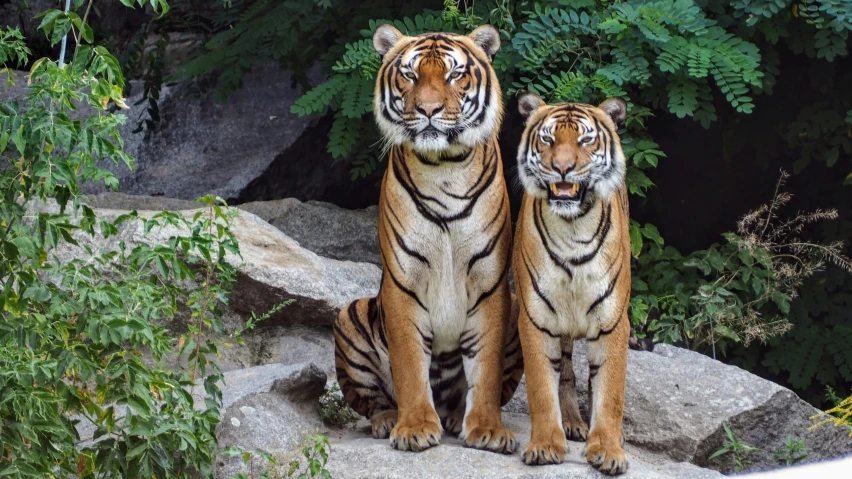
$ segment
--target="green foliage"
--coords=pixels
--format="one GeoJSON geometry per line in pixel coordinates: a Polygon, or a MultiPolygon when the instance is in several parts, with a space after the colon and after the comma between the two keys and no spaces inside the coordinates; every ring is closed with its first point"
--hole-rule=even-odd
{"type": "Polygon", "coordinates": [[[331,388],[325,390],[319,400],[318,413],[325,424],[336,427],[343,427],[358,420],[360,417],[346,402],[340,392],[339,384],[336,381],[331,388]]]}
{"type": "MultiPolygon", "coordinates": [[[[206,209],[190,217],[165,211],[146,218],[134,211],[114,218],[99,218],[80,198],[81,181],[101,182],[116,188],[116,177],[98,164],[105,161],[133,166],[133,159],[124,152],[118,128],[126,119],[110,110],[126,107],[123,97],[124,79],[118,60],[103,47],[94,45],[86,20],[91,1],[83,15],[50,11],[42,15],[42,30],[55,43],[66,33],[77,42],[72,59],[63,67],[46,57],[35,61],[30,71],[28,92],[22,100],[0,103],[0,157],[5,165],[0,171],[0,285],[0,475],[17,478],[174,477],[211,476],[222,397],[219,385],[223,374],[212,360],[219,352],[209,333],[221,332],[221,318],[236,271],[225,260],[226,255],[239,255],[238,243],[229,228],[232,216],[215,197],[200,198],[206,209]],[[108,239],[134,228],[144,235],[163,228],[174,233],[162,244],[141,244],[131,247],[115,239],[105,250],[93,250],[90,238],[108,239]],[[176,317],[181,306],[189,308],[185,335],[174,339],[161,324],[176,317]],[[164,368],[163,359],[176,356],[181,366],[177,371],[164,368]],[[91,438],[79,437],[78,426],[94,431],[91,438]],[[204,399],[200,408],[195,395],[204,399]]],[[[1,30],[0,45],[4,66],[26,63],[28,53],[17,30],[1,30]]],[[[163,1],[137,1],[163,14],[168,7],[163,1]]]]}
{"type": "Polygon", "coordinates": [[[836,427],[846,428],[849,432],[849,436],[852,437],[852,395],[839,402],[835,407],[829,409],[822,414],[814,416],[810,419],[820,419],[820,421],[809,428],[810,431],[825,424],[831,424],[836,427]]]}
{"type": "Polygon", "coordinates": [[[327,464],[331,448],[327,437],[322,435],[313,435],[307,438],[302,448],[302,459],[294,459],[289,463],[288,468],[284,473],[284,477],[302,479],[316,478],[331,479],[331,474],[325,467],[327,464]]]}
{"type": "Polygon", "coordinates": [[[784,447],[775,452],[774,456],[783,464],[787,466],[794,465],[808,458],[811,450],[805,446],[805,439],[797,437],[788,437],[784,443],[784,447]]]}
{"type": "Polygon", "coordinates": [[[722,448],[714,452],[707,460],[712,460],[719,458],[730,466],[732,466],[733,472],[741,472],[752,462],[750,457],[752,453],[759,451],[760,449],[746,443],[737,439],[731,429],[727,424],[723,424],[725,436],[724,442],[722,448]]]}
{"type": "MultiPolygon", "coordinates": [[[[372,122],[366,120],[370,110],[375,73],[381,61],[371,46],[370,37],[380,23],[391,23],[408,35],[432,31],[466,32],[487,21],[500,28],[505,42],[494,63],[509,96],[525,90],[533,91],[550,101],[574,101],[595,103],[612,96],[628,97],[649,104],[659,103],[662,92],[669,92],[668,110],[682,117],[691,116],[706,126],[716,117],[710,79],[737,111],[750,112],[753,105],[748,89],[761,86],[760,58],[756,46],[726,32],[689,0],[604,5],[593,2],[494,2],[463,7],[456,2],[447,0],[442,15],[424,14],[393,21],[369,20],[369,28],[360,31],[361,38],[346,42],[344,52],[332,69],[334,73],[328,81],[305,93],[291,111],[301,115],[336,111],[328,147],[333,156],[354,165],[353,178],[371,174],[384,158],[364,158],[363,147],[379,140],[372,122]]],[[[665,155],[654,148],[637,148],[653,150],[635,158],[627,177],[631,193],[642,195],[653,184],[641,170],[656,167],[656,159],[665,155]]],[[[631,103],[631,115],[649,116],[649,108],[631,103]]],[[[634,119],[627,126],[636,127],[637,138],[651,141],[641,135],[643,121],[634,119]]],[[[628,146],[633,134],[623,136],[628,146]]]]}
{"type": "MultiPolygon", "coordinates": [[[[708,343],[726,353],[732,345],[740,343],[746,346],[755,339],[765,342],[788,331],[792,326],[789,320],[792,299],[797,296],[804,280],[822,268],[825,262],[835,263],[847,271],[852,271],[852,262],[842,254],[842,243],[824,245],[810,243],[798,238],[804,226],[819,221],[836,219],[837,211],[818,211],[811,213],[800,213],[790,219],[780,219],[778,213],[791,197],[781,190],[787,175],[783,172],[772,201],[745,215],[739,222],[737,232],[723,234],[725,242],[685,256],[665,243],[653,225],[640,226],[632,221],[630,227],[632,251],[636,257],[633,290],[637,293],[631,300],[631,318],[637,334],[652,333],[655,340],[667,342],[683,342],[694,348],[708,343]]],[[[818,368],[818,362],[806,361],[801,367],[818,368]]]]}
{"type": "Polygon", "coordinates": [[[238,447],[232,446],[222,451],[222,454],[232,457],[239,456],[242,460],[244,465],[248,467],[249,471],[240,473],[230,479],[270,479],[271,477],[268,471],[263,471],[255,474],[255,463],[256,457],[262,459],[272,466],[276,463],[276,458],[264,450],[245,451],[238,447]]]}

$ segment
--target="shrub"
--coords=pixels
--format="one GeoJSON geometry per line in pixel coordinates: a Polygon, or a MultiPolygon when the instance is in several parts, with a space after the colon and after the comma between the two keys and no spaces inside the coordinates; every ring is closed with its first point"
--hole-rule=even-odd
{"type": "MultiPolygon", "coordinates": [[[[212,196],[201,199],[208,209],[189,217],[165,211],[147,219],[134,212],[111,219],[98,218],[79,196],[82,181],[101,182],[115,188],[118,182],[109,171],[98,166],[102,160],[133,166],[133,159],[123,151],[118,128],[126,119],[111,109],[126,107],[122,92],[125,82],[117,59],[103,47],[92,44],[92,33],[86,22],[91,0],[82,15],[52,10],[42,14],[41,28],[54,45],[67,33],[77,43],[66,64],[45,58],[35,60],[28,76],[28,94],[22,100],[0,103],[0,153],[6,165],[0,171],[0,279],[0,477],[180,477],[209,476],[216,445],[214,430],[219,421],[221,371],[208,357],[218,352],[208,333],[221,330],[220,318],[235,271],[225,260],[226,254],[239,254],[238,244],[229,228],[231,217],[212,196]],[[104,251],[93,251],[88,238],[112,238],[135,223],[146,233],[158,228],[173,228],[166,244],[127,246],[123,241],[104,251]],[[190,307],[187,334],[174,339],[161,323],[176,316],[180,304],[190,307]],[[184,366],[175,372],[165,368],[161,361],[174,350],[184,366]],[[79,436],[78,427],[93,430],[93,440],[79,436]],[[203,399],[204,408],[197,408],[195,394],[203,399]]],[[[0,32],[0,59],[5,67],[27,64],[29,53],[18,30],[0,32]]],[[[150,3],[157,12],[168,7],[162,0],[137,1],[139,5],[150,3]]]]}
{"type": "Polygon", "coordinates": [[[361,417],[346,403],[340,391],[339,383],[334,382],[331,388],[325,390],[319,400],[318,412],[323,422],[331,426],[338,427],[342,427],[356,421],[361,417]]]}

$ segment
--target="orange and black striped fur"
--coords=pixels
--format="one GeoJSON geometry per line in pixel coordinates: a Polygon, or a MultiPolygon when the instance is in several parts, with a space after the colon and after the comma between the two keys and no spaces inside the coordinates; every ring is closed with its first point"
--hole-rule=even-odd
{"type": "Polygon", "coordinates": [[[598,106],[568,103],[548,105],[532,93],[519,98],[519,110],[527,119],[518,155],[519,176],[525,191],[517,226],[513,258],[513,267],[520,306],[519,328],[523,352],[532,427],[531,440],[521,456],[527,464],[561,463],[567,446],[566,439],[586,440],[586,458],[590,464],[606,474],[622,474],[627,468],[627,458],[622,446],[622,424],[629,329],[627,313],[630,296],[630,254],[627,195],[624,182],[625,164],[616,125],[624,119],[627,105],[619,98],[610,99],[598,106]],[[590,432],[578,410],[571,359],[573,339],[587,338],[590,373],[590,432]]]}
{"type": "Polygon", "coordinates": [[[335,350],[337,374],[345,399],[357,412],[371,419],[374,437],[390,437],[390,444],[397,449],[419,451],[439,443],[443,430],[458,434],[468,446],[506,453],[518,448],[514,434],[502,426],[500,406],[510,400],[523,372],[516,314],[512,315],[507,275],[511,245],[510,207],[496,138],[502,114],[501,92],[490,61],[500,45],[498,31],[485,25],[467,36],[439,33],[408,37],[387,24],[376,29],[374,45],[383,58],[375,92],[374,116],[391,150],[379,200],[379,241],[384,272],[378,297],[358,300],[342,310],[335,324],[335,350]]]}

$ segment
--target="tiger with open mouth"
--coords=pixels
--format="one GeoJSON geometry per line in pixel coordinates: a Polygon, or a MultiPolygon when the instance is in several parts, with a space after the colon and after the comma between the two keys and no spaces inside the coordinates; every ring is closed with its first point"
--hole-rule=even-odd
{"type": "Polygon", "coordinates": [[[519,109],[527,121],[517,156],[519,177],[525,192],[516,228],[513,263],[520,312],[519,323],[532,427],[531,441],[521,455],[526,464],[549,464],[563,462],[567,438],[586,441],[586,458],[591,465],[608,475],[626,472],[628,461],[622,446],[622,424],[629,329],[627,314],[631,288],[627,193],[625,185],[625,161],[616,127],[626,116],[626,102],[611,97],[598,106],[570,103],[549,105],[532,93],[519,97],[519,109]],[[572,360],[573,339],[586,338],[588,343],[591,431],[579,414],[572,360]]]}

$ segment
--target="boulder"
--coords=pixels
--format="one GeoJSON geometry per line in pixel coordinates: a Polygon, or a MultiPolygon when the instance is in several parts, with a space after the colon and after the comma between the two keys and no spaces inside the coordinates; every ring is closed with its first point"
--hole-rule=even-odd
{"type": "MultiPolygon", "coordinates": [[[[316,412],[317,400],[322,393],[326,383],[326,375],[310,362],[290,365],[273,364],[224,373],[222,421],[217,428],[216,435],[220,449],[236,447],[246,450],[287,451],[296,449],[302,443],[304,432],[323,426],[316,412]]],[[[215,462],[216,478],[232,478],[246,467],[240,458],[220,455],[215,462]]]]}
{"type": "Polygon", "coordinates": [[[298,242],[301,246],[322,256],[342,260],[364,262],[380,265],[380,259],[378,241],[378,208],[374,206],[359,210],[344,209],[330,203],[315,201],[301,202],[294,198],[280,200],[252,202],[239,205],[236,207],[256,214],[298,242]]]}
{"type": "MultiPolygon", "coordinates": [[[[282,301],[290,299],[296,300],[264,323],[267,327],[300,325],[315,326],[330,326],[339,310],[354,299],[376,295],[381,273],[377,265],[324,258],[303,248],[299,244],[271,225],[255,215],[247,212],[240,212],[232,223],[232,230],[239,242],[242,258],[230,254],[225,258],[240,269],[230,298],[230,307],[234,312],[244,315],[254,312],[261,314],[282,301]]],[[[97,250],[117,250],[121,240],[130,248],[139,243],[162,244],[171,236],[189,233],[172,227],[153,229],[146,235],[140,222],[129,222],[124,224],[117,235],[106,239],[99,237],[93,238],[81,233],[75,234],[78,241],[97,250]]],[[[86,256],[84,249],[65,244],[55,252],[60,259],[86,256]]],[[[109,220],[127,212],[123,210],[95,209],[98,219],[109,220]]],[[[56,204],[39,205],[32,203],[33,210],[58,211],[56,204]]],[[[151,217],[153,211],[139,211],[139,215],[151,217]]],[[[186,210],[182,212],[189,217],[199,210],[186,210]]]]}
{"type": "MultiPolygon", "coordinates": [[[[374,206],[358,210],[344,209],[330,203],[315,201],[302,202],[294,198],[286,198],[281,200],[258,201],[239,204],[234,207],[254,214],[271,224],[299,243],[303,247],[321,256],[341,260],[370,263],[380,265],[380,259],[377,233],[378,225],[378,208],[374,206]]],[[[130,210],[182,210],[198,208],[198,204],[193,201],[159,196],[141,196],[118,193],[102,193],[89,196],[89,204],[99,208],[130,210]]]]}
{"type": "MultiPolygon", "coordinates": [[[[272,161],[301,135],[311,120],[290,113],[290,108],[301,94],[301,89],[292,85],[290,74],[273,65],[260,65],[244,77],[244,87],[232,93],[225,102],[214,102],[209,86],[200,88],[189,81],[162,87],[159,105],[161,121],[156,129],[133,133],[140,120],[145,118],[147,103],[136,104],[141,97],[137,94],[128,98],[127,124],[121,128],[126,144],[125,151],[136,159],[136,169],[131,171],[123,165],[103,164],[119,178],[120,191],[140,195],[163,195],[168,197],[193,200],[207,193],[227,198],[238,197],[249,183],[263,173],[272,161]]],[[[84,189],[92,193],[104,191],[101,185],[91,184],[84,189]]]]}
{"type": "MultiPolygon", "coordinates": [[[[502,455],[465,447],[457,438],[444,435],[439,446],[417,453],[395,451],[390,448],[387,439],[377,440],[368,436],[369,425],[363,419],[359,424],[358,430],[337,432],[331,436],[331,453],[328,468],[334,478],[360,479],[375,478],[387,479],[466,478],[523,478],[527,479],[600,478],[605,477],[587,464],[582,454],[583,444],[569,441],[569,450],[563,464],[547,466],[527,466],[520,460],[520,454],[502,455]]],[[[628,444],[629,470],[622,478],[663,479],[690,479],[723,477],[717,472],[682,462],[675,462],[653,455],[628,444]]],[[[504,413],[503,418],[505,425],[515,431],[522,448],[530,440],[530,424],[528,415],[513,413],[504,413]]]]}
{"type": "MultiPolygon", "coordinates": [[[[329,436],[331,446],[330,458],[327,467],[333,477],[350,479],[371,478],[393,479],[446,478],[596,478],[603,477],[588,465],[582,455],[582,444],[570,442],[565,464],[542,467],[530,467],[523,464],[518,454],[502,455],[464,447],[457,438],[445,436],[439,446],[420,453],[401,452],[390,449],[387,439],[377,440],[369,436],[369,422],[362,418],[353,428],[330,429],[320,421],[317,411],[317,399],[325,384],[325,376],[315,365],[302,363],[293,365],[273,364],[226,373],[223,391],[224,410],[222,423],[216,430],[220,448],[237,447],[246,451],[265,451],[277,459],[276,465],[259,460],[254,471],[266,470],[273,477],[284,477],[280,473],[287,470],[290,459],[298,458],[301,446],[308,434],[319,433],[329,436]]],[[[624,478],[671,479],[698,479],[722,477],[718,472],[650,453],[629,444],[630,469],[624,478]]],[[[216,479],[228,479],[249,469],[240,458],[220,454],[216,461],[216,479]]],[[[503,422],[517,433],[521,444],[528,442],[530,434],[530,419],[526,414],[505,413],[503,422]]]]}
{"type": "MultiPolygon", "coordinates": [[[[724,460],[709,460],[709,456],[722,447],[724,436],[723,424],[729,425],[738,439],[761,449],[750,456],[752,463],[749,470],[777,467],[780,462],[772,455],[783,447],[783,442],[790,437],[803,437],[810,452],[809,460],[820,460],[852,453],[852,440],[845,431],[828,426],[808,430],[815,422],[809,418],[821,412],[787,389],[734,366],[727,365],[698,353],[668,345],[657,345],[653,352],[629,351],[625,406],[624,427],[625,439],[629,444],[669,458],[725,471],[730,469],[724,460]]],[[[573,353],[579,402],[583,411],[587,411],[588,372],[585,341],[577,341],[573,353]]],[[[528,413],[525,386],[523,383],[504,411],[528,413]]]]}

